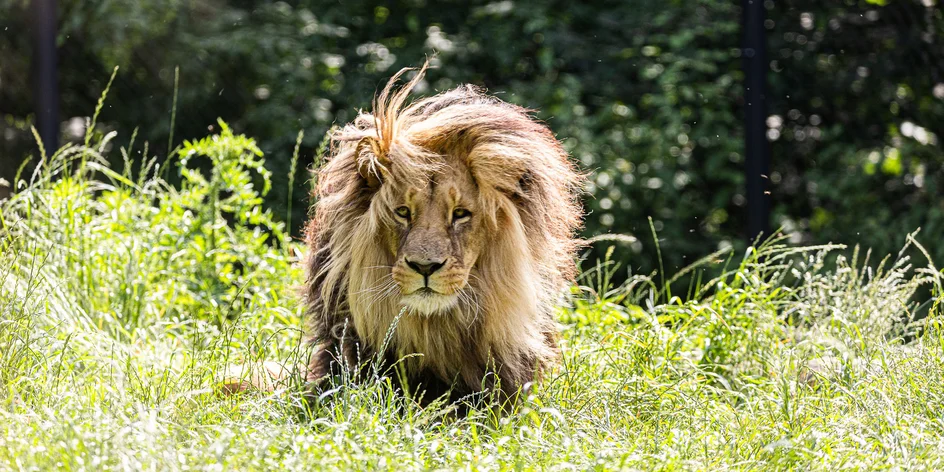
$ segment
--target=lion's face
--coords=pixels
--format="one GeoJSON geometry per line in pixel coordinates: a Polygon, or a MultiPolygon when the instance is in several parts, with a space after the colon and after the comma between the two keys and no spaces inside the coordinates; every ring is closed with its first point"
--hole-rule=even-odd
{"type": "Polygon", "coordinates": [[[486,237],[486,226],[478,207],[478,189],[468,168],[460,162],[448,164],[431,177],[425,186],[409,186],[393,189],[393,197],[385,211],[391,212],[391,218],[385,218],[389,223],[386,233],[386,246],[393,258],[392,277],[400,289],[402,304],[417,312],[429,315],[446,311],[457,304],[462,291],[468,284],[486,237]]]}

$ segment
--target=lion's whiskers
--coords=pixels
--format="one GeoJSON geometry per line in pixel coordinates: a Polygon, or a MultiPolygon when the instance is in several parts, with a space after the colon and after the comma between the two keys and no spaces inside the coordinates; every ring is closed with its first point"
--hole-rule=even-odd
{"type": "Polygon", "coordinates": [[[474,309],[472,318],[466,326],[467,329],[473,325],[478,318],[481,309],[481,305],[476,298],[474,294],[468,292],[463,288],[457,291],[456,293],[460,301],[460,303],[474,309]]]}
{"type": "Polygon", "coordinates": [[[487,284],[486,283],[484,279],[470,271],[469,273],[468,271],[468,276],[476,280],[483,285],[487,284]]]}
{"type": "Polygon", "coordinates": [[[364,289],[356,291],[351,293],[353,295],[370,294],[374,293],[382,288],[386,287],[391,281],[381,280],[381,282],[364,289]]]}
{"type": "Polygon", "coordinates": [[[351,295],[356,295],[367,294],[370,298],[366,301],[365,308],[369,310],[377,303],[389,297],[398,287],[398,285],[390,272],[383,276],[374,284],[365,289],[354,292],[351,295]]]}
{"type": "Polygon", "coordinates": [[[362,269],[391,269],[395,266],[391,265],[375,265],[377,266],[371,266],[365,267],[362,269]]]}
{"type": "Polygon", "coordinates": [[[390,296],[393,292],[399,286],[389,273],[388,275],[381,279],[379,283],[372,287],[368,292],[373,295],[367,303],[365,308],[369,309],[372,308],[374,304],[390,296]]]}

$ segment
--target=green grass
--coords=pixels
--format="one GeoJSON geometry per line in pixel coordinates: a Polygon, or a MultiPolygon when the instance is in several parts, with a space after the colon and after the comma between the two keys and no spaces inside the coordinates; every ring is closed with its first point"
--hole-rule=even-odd
{"type": "MultiPolygon", "coordinates": [[[[502,417],[483,409],[457,419],[441,406],[423,409],[396,395],[382,379],[365,385],[342,385],[309,402],[297,386],[273,395],[219,396],[214,389],[229,362],[267,359],[290,361],[301,354],[301,314],[295,291],[303,276],[292,255],[299,247],[260,202],[270,182],[256,145],[223,125],[221,134],[183,145],[175,168],[184,182],[174,189],[159,177],[167,173],[130,143],[121,147],[110,134],[95,148],[72,145],[45,159],[37,171],[14,182],[15,196],[1,205],[0,256],[0,469],[174,470],[331,469],[823,469],[944,469],[944,319],[935,300],[917,306],[912,295],[924,285],[940,296],[942,273],[929,262],[892,256],[872,270],[864,253],[839,247],[792,248],[777,239],[743,255],[715,254],[698,263],[724,275],[686,287],[672,286],[672,274],[636,276],[617,286],[611,282],[618,268],[604,261],[588,269],[559,311],[564,360],[516,410],[502,417]],[[102,153],[124,155],[124,171],[110,170],[102,153]]],[[[915,238],[903,235],[903,245],[922,250],[915,238]]]]}

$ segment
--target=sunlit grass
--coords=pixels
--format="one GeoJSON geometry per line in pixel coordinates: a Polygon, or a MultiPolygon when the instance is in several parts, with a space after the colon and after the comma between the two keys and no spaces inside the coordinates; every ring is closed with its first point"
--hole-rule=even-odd
{"type": "MultiPolygon", "coordinates": [[[[942,273],[929,262],[893,256],[872,270],[863,253],[841,247],[790,248],[777,239],[744,254],[712,254],[698,264],[724,269],[721,277],[688,287],[665,287],[673,274],[633,276],[617,286],[612,281],[618,268],[606,262],[591,264],[559,311],[564,360],[518,409],[502,417],[484,409],[456,419],[445,405],[423,409],[394,393],[382,378],[363,385],[342,384],[313,399],[297,386],[273,395],[220,396],[215,392],[225,365],[239,361],[269,359],[290,362],[304,354],[296,286],[303,280],[283,225],[260,207],[269,180],[256,145],[222,126],[222,134],[183,146],[178,166],[184,184],[174,189],[159,177],[165,173],[143,152],[141,171],[131,173],[134,148],[119,146],[112,134],[95,147],[68,146],[16,183],[13,197],[2,204],[0,251],[0,469],[172,470],[177,469],[589,469],[817,469],[868,468],[939,469],[944,467],[944,330],[937,298],[920,306],[911,297],[923,285],[940,295],[942,273]],[[110,169],[102,155],[112,148],[129,162],[121,172],[110,169]],[[689,301],[671,295],[681,290],[689,301]]],[[[902,235],[903,245],[921,247],[913,237],[902,235]]]]}

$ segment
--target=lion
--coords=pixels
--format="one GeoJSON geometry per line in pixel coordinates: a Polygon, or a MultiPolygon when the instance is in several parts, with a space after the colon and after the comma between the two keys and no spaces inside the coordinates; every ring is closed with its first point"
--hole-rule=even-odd
{"type": "Polygon", "coordinates": [[[410,90],[425,76],[425,64],[403,88],[394,87],[407,68],[395,75],[374,100],[372,113],[361,112],[354,121],[333,133],[327,159],[318,173],[313,216],[305,229],[307,248],[305,294],[308,341],[315,347],[304,376],[309,383],[360,368],[366,359],[379,359],[387,369],[395,365],[399,384],[429,400],[448,394],[453,400],[495,391],[504,399],[514,398],[560,358],[553,308],[576,275],[577,231],[583,220],[579,197],[585,179],[547,126],[531,117],[530,111],[488,95],[468,84],[406,105],[410,90]]]}

